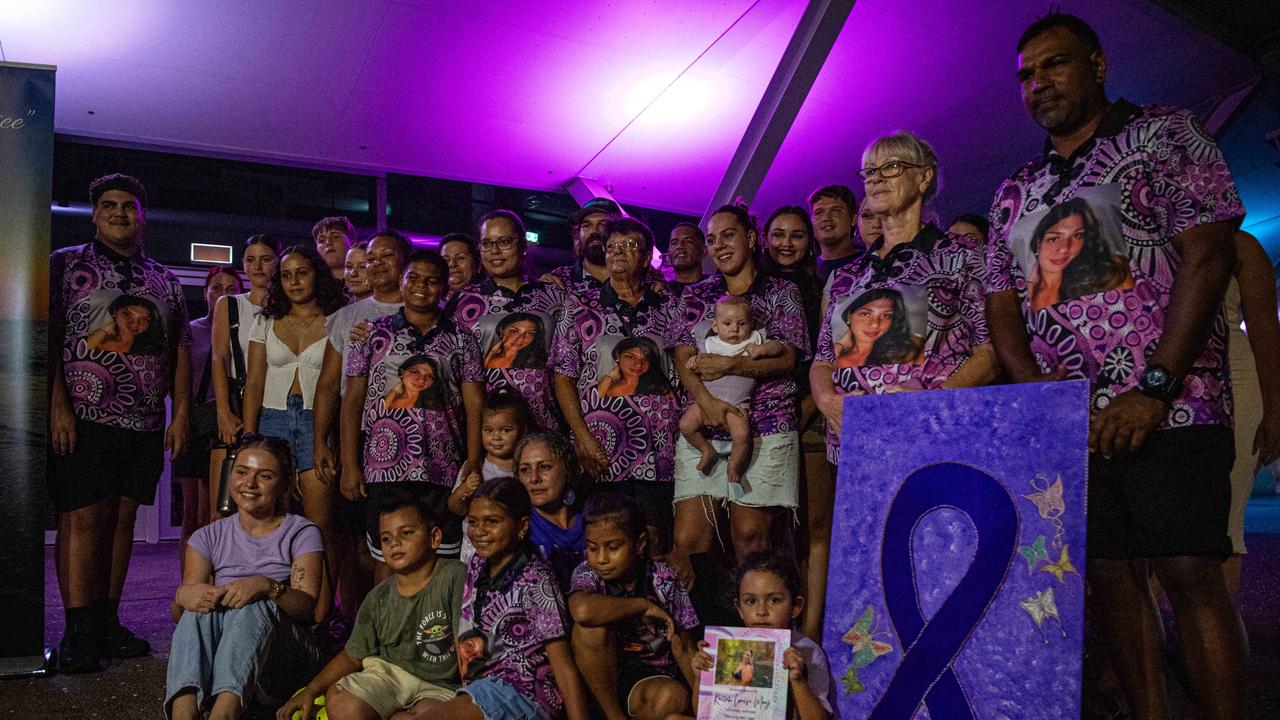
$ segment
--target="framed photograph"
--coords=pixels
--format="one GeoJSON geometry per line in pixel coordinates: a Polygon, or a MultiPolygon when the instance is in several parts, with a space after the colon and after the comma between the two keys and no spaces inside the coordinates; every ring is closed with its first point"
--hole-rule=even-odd
{"type": "Polygon", "coordinates": [[[707,626],[705,634],[707,650],[714,660],[713,668],[702,672],[698,701],[698,720],[786,720],[788,675],[783,666],[783,654],[790,645],[791,630],[707,626]]]}

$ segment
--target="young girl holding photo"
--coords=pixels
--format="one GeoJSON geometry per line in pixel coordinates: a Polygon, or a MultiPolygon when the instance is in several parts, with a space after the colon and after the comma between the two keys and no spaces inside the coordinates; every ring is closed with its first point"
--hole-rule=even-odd
{"type": "MultiPolygon", "coordinates": [[[[805,604],[799,572],[790,559],[770,551],[759,551],[748,556],[739,567],[735,604],[744,625],[749,628],[791,629],[791,644],[783,656],[783,664],[788,672],[789,717],[793,720],[829,720],[835,717],[834,687],[827,658],[820,646],[793,627],[802,614],[805,604]]],[[[701,642],[698,651],[692,655],[691,667],[698,678],[703,671],[714,668],[714,660],[705,650],[707,643],[701,642]]],[[[744,656],[734,676],[740,684],[747,685],[751,679],[738,676],[754,672],[754,665],[744,656]]],[[[698,683],[694,682],[693,697],[697,699],[698,683]]]]}
{"type": "Polygon", "coordinates": [[[458,628],[458,652],[465,686],[449,701],[423,700],[414,707],[414,716],[420,720],[484,720],[488,718],[513,718],[521,720],[550,720],[566,713],[569,720],[586,720],[588,716],[585,694],[568,646],[564,602],[551,571],[528,542],[531,508],[527,492],[515,478],[505,477],[482,482],[470,500],[467,516],[468,534],[477,552],[469,564],[458,628]]]}
{"type": "Polygon", "coordinates": [[[586,532],[587,559],[573,574],[569,604],[575,623],[572,637],[575,659],[602,714],[610,720],[629,717],[659,720],[688,711],[690,695],[686,681],[693,677],[679,678],[693,647],[688,634],[700,623],[695,611],[673,568],[662,561],[651,559],[644,511],[633,498],[609,493],[593,496],[586,504],[583,515],[586,532]]]}

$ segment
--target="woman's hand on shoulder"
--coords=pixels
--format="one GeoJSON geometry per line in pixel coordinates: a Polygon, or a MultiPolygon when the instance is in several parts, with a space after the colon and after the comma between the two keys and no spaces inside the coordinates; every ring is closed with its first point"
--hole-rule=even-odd
{"type": "Polygon", "coordinates": [[[253,602],[266,596],[272,586],[273,581],[265,576],[257,575],[232,582],[224,587],[224,594],[222,598],[222,604],[229,608],[241,608],[253,602]]]}
{"type": "Polygon", "coordinates": [[[175,602],[185,611],[206,614],[212,611],[222,600],[226,592],[226,588],[221,588],[208,583],[196,583],[180,586],[175,595],[175,602]]]}

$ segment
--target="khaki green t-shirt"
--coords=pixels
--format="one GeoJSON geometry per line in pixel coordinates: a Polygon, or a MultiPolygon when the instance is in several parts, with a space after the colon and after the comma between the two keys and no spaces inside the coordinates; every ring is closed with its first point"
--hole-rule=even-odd
{"type": "Polygon", "coordinates": [[[393,576],[373,588],[360,607],[354,627],[345,649],[352,658],[358,660],[374,655],[390,662],[426,681],[455,687],[460,684],[455,646],[455,639],[466,572],[465,566],[457,560],[439,559],[431,577],[419,592],[407,598],[397,591],[393,576]]]}

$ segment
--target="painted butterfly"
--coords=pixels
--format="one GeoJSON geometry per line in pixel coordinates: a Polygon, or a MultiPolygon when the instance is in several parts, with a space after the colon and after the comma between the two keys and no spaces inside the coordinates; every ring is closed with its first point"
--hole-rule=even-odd
{"type": "Polygon", "coordinates": [[[1045,536],[1041,535],[1031,545],[1019,546],[1017,550],[1027,563],[1028,567],[1028,574],[1032,573],[1040,562],[1048,560],[1048,556],[1045,536]]]}

